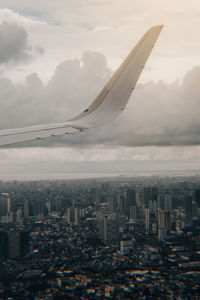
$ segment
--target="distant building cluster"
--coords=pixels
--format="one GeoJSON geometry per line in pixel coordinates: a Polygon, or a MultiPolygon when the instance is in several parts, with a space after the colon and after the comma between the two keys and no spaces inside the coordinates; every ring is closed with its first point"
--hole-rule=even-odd
{"type": "Polygon", "coordinates": [[[10,297],[19,298],[25,295],[25,298],[37,297],[48,298],[68,295],[76,300],[82,297],[94,299],[113,298],[125,299],[134,294],[138,297],[148,296],[152,298],[158,297],[182,297],[186,292],[192,300],[200,291],[197,282],[200,277],[200,208],[200,177],[150,177],[119,177],[107,179],[96,179],[64,181],[0,182],[0,261],[3,267],[0,271],[0,298],[5,299],[10,297]]]}

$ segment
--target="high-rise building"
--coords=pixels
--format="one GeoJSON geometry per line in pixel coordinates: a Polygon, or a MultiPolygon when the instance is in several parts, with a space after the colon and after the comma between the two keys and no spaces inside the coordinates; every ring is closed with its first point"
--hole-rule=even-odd
{"type": "Polygon", "coordinates": [[[117,241],[119,238],[119,224],[118,215],[113,213],[114,214],[100,216],[98,220],[98,225],[100,238],[105,241],[109,242],[110,241],[117,241]]]}
{"type": "Polygon", "coordinates": [[[28,253],[29,249],[29,233],[25,231],[18,230],[14,230],[12,231],[4,232],[0,232],[0,257],[3,258],[17,259],[22,257],[28,253]]]}
{"type": "Polygon", "coordinates": [[[164,210],[158,209],[158,238],[159,240],[164,239],[168,236],[167,235],[168,230],[170,230],[171,226],[171,213],[170,211],[166,211],[164,210]]]}
{"type": "Polygon", "coordinates": [[[11,210],[11,203],[10,194],[8,193],[1,193],[0,196],[0,216],[6,216],[11,210]]]}
{"type": "Polygon", "coordinates": [[[112,213],[115,213],[117,209],[117,201],[116,194],[114,193],[110,196],[109,203],[109,208],[112,213]]]}
{"type": "Polygon", "coordinates": [[[128,216],[130,218],[135,220],[136,218],[136,193],[135,189],[128,189],[126,193],[126,216],[128,216]]]}
{"type": "Polygon", "coordinates": [[[44,201],[43,201],[39,199],[38,198],[35,202],[34,200],[34,215],[37,216],[43,216],[44,214],[44,201]]]}
{"type": "Polygon", "coordinates": [[[24,217],[28,217],[29,215],[29,204],[28,200],[25,200],[24,203],[24,217]]]}
{"type": "Polygon", "coordinates": [[[135,205],[130,205],[129,210],[129,218],[135,221],[137,220],[137,206],[135,205]]]}
{"type": "Polygon", "coordinates": [[[77,225],[79,224],[79,220],[80,216],[79,212],[79,208],[69,207],[67,210],[67,220],[68,224],[72,224],[77,225]]]}
{"type": "Polygon", "coordinates": [[[7,258],[8,256],[8,236],[6,232],[0,231],[0,259],[3,258],[7,258]]]}
{"type": "Polygon", "coordinates": [[[135,189],[128,189],[126,193],[127,195],[127,199],[129,207],[131,205],[136,205],[136,193],[135,189]]]}
{"type": "Polygon", "coordinates": [[[148,207],[149,203],[149,201],[157,201],[158,196],[159,192],[157,187],[145,187],[143,191],[143,197],[145,206],[148,207]]]}
{"type": "Polygon", "coordinates": [[[145,211],[145,225],[146,231],[154,232],[153,231],[153,224],[157,222],[156,221],[157,216],[154,210],[152,210],[148,208],[146,208],[145,211]]]}
{"type": "Polygon", "coordinates": [[[200,189],[196,190],[195,191],[195,202],[197,207],[200,208],[200,189]]]}
{"type": "Polygon", "coordinates": [[[158,209],[164,210],[165,203],[164,205],[165,201],[164,196],[159,194],[158,196],[158,200],[157,203],[158,209]]]}
{"type": "Polygon", "coordinates": [[[185,199],[185,208],[184,206],[185,210],[185,218],[186,226],[192,226],[193,218],[194,214],[195,216],[196,210],[195,212],[195,207],[192,195],[186,195],[184,201],[185,199]]]}
{"type": "Polygon", "coordinates": [[[78,208],[74,208],[74,224],[77,225],[79,224],[79,217],[80,213],[79,215],[79,209],[78,208]]]}
{"type": "Polygon", "coordinates": [[[171,211],[172,209],[172,198],[170,194],[166,194],[164,197],[164,210],[167,211],[171,211]]]}
{"type": "Polygon", "coordinates": [[[195,198],[196,212],[197,217],[200,217],[200,190],[198,189],[199,190],[195,190],[195,198]]]}

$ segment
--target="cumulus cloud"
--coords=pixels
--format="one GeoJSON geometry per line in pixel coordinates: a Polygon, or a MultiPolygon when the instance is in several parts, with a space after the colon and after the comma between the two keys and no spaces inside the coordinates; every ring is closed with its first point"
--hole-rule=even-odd
{"type": "Polygon", "coordinates": [[[43,49],[39,46],[33,47],[29,44],[28,38],[28,34],[24,28],[16,23],[12,23],[4,22],[0,24],[0,39],[1,43],[0,48],[0,64],[4,64],[6,63],[23,61],[23,62],[33,58],[36,55],[40,55],[43,53],[43,49]]]}
{"type": "Polygon", "coordinates": [[[17,24],[4,22],[5,23],[0,24],[0,38],[1,42],[0,51],[0,63],[5,63],[11,60],[17,61],[27,59],[28,56],[27,51],[27,34],[24,28],[18,25],[17,24]]]}
{"type": "MultiPolygon", "coordinates": [[[[170,84],[161,81],[156,83],[152,82],[137,86],[129,103],[127,108],[117,120],[105,127],[99,128],[86,133],[43,141],[31,144],[29,145],[48,146],[60,146],[101,145],[141,146],[200,145],[200,121],[199,117],[200,111],[200,103],[199,99],[200,89],[199,81],[200,73],[200,67],[197,66],[186,74],[182,82],[177,82],[170,84]]],[[[111,75],[111,72],[108,67],[104,55],[96,52],[85,52],[80,60],[67,60],[58,65],[53,76],[46,86],[44,85],[37,74],[31,74],[27,77],[24,85],[14,84],[11,80],[4,78],[0,78],[0,129],[50,122],[65,121],[83,110],[92,102],[111,75]]]]}

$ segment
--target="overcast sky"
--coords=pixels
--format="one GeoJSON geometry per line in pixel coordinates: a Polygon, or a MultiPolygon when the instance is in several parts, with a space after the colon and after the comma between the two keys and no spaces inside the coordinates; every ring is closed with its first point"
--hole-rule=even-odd
{"type": "Polygon", "coordinates": [[[125,111],[117,120],[106,126],[83,134],[32,144],[25,148],[10,149],[0,149],[0,178],[20,178],[37,174],[52,178],[61,172],[65,176],[77,173],[130,173],[172,170],[200,170],[200,41],[199,37],[200,19],[200,0],[177,0],[165,2],[158,0],[91,0],[64,0],[60,1],[52,0],[19,1],[0,0],[0,129],[12,128],[41,123],[64,121],[81,111],[91,103],[109,78],[146,30],[155,24],[165,24],[164,28],[125,111]]]}

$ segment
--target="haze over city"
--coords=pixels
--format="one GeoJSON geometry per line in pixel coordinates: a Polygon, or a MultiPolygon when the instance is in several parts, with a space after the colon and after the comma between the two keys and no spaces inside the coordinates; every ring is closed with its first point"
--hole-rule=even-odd
{"type": "Polygon", "coordinates": [[[163,4],[159,1],[101,1],[64,1],[60,2],[50,1],[36,1],[29,3],[21,0],[14,3],[8,0],[0,2],[0,36],[1,40],[0,55],[0,106],[0,129],[21,127],[35,124],[64,121],[86,108],[95,98],[110,77],[146,30],[155,24],[165,24],[164,28],[132,96],[127,108],[117,120],[110,124],[80,135],[28,144],[24,147],[0,149],[0,162],[1,178],[31,177],[31,174],[39,174],[44,177],[49,174],[62,174],[58,177],[89,173],[110,173],[121,174],[144,172],[183,171],[181,172],[198,171],[200,166],[199,105],[200,44],[198,36],[200,5],[198,1],[175,1],[163,4]]]}

